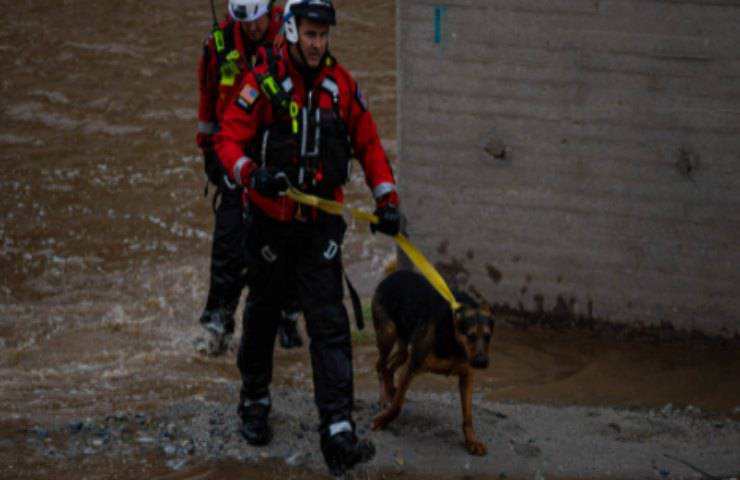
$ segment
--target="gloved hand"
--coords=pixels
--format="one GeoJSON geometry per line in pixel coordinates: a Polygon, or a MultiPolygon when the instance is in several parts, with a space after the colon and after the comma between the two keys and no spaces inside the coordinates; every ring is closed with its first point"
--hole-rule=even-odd
{"type": "Polygon", "coordinates": [[[262,167],[257,169],[252,173],[251,180],[251,186],[260,194],[267,197],[276,197],[288,188],[288,181],[283,177],[278,177],[271,173],[266,169],[262,167]]]}
{"type": "Polygon", "coordinates": [[[397,206],[393,204],[387,204],[376,209],[374,213],[379,219],[379,223],[370,225],[372,233],[379,231],[390,236],[396,236],[400,230],[400,222],[401,218],[399,210],[397,206]]]}
{"type": "Polygon", "coordinates": [[[210,149],[203,150],[204,162],[204,171],[209,181],[218,186],[223,173],[223,168],[217,155],[214,150],[210,149]]]}
{"type": "Polygon", "coordinates": [[[213,149],[214,139],[214,134],[209,134],[198,132],[196,136],[196,143],[198,147],[202,150],[209,150],[213,149]]]}

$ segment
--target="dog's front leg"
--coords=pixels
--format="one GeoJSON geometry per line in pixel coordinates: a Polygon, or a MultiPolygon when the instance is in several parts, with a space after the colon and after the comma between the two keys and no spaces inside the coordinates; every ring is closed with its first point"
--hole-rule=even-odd
{"type": "Polygon", "coordinates": [[[486,447],[482,442],[478,441],[473,428],[472,419],[472,405],[473,379],[474,375],[472,370],[468,367],[463,369],[459,375],[459,384],[460,396],[463,418],[463,431],[467,450],[474,455],[486,455],[486,447]]]}
{"type": "Polygon", "coordinates": [[[386,427],[389,423],[397,417],[401,410],[402,405],[405,399],[405,396],[412,380],[416,373],[415,369],[408,363],[403,370],[399,383],[394,395],[391,403],[386,409],[382,411],[373,419],[372,430],[381,430],[386,427]]]}

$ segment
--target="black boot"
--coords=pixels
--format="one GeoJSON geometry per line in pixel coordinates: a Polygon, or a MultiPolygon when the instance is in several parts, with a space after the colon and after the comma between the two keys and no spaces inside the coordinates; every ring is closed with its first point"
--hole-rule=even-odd
{"type": "Polygon", "coordinates": [[[234,327],[234,323],[233,312],[225,309],[218,308],[213,310],[206,309],[199,320],[206,332],[205,335],[197,338],[194,343],[194,347],[199,353],[214,356],[218,356],[224,353],[228,348],[233,335],[234,327]]]}
{"type": "Polygon", "coordinates": [[[324,432],[321,436],[321,449],[330,472],[334,476],[341,476],[358,463],[366,462],[373,458],[375,454],[375,448],[372,442],[368,440],[359,440],[353,431],[344,431],[330,436],[328,432],[324,432]]]}
{"type": "Polygon", "coordinates": [[[255,402],[244,401],[240,405],[238,412],[241,419],[241,424],[239,430],[241,434],[249,444],[257,446],[263,446],[268,444],[271,440],[272,432],[267,420],[272,405],[268,402],[264,402],[259,401],[255,402]]]}
{"type": "Polygon", "coordinates": [[[301,347],[303,343],[302,339],[297,329],[297,323],[300,313],[296,311],[290,312],[285,311],[282,315],[282,320],[279,326],[278,331],[279,341],[281,346],[286,349],[297,348],[301,347]]]}

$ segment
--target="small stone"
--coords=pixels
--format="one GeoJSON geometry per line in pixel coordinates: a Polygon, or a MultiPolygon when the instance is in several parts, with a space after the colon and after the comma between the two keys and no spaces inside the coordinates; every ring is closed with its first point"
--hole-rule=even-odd
{"type": "Polygon", "coordinates": [[[178,471],[185,467],[189,461],[185,458],[179,458],[181,459],[176,459],[168,460],[166,463],[167,467],[171,469],[171,470],[178,471]]]}
{"type": "Polygon", "coordinates": [[[34,426],[31,431],[40,439],[44,439],[48,437],[49,433],[48,434],[48,430],[43,427],[39,426],[34,426]]]}
{"type": "Polygon", "coordinates": [[[150,444],[155,442],[155,439],[151,437],[147,436],[140,436],[137,440],[138,443],[145,444],[150,444]]]}
{"type": "Polygon", "coordinates": [[[671,403],[668,403],[661,409],[660,413],[664,416],[669,416],[672,414],[673,410],[673,406],[671,403]]]}
{"type": "Polygon", "coordinates": [[[98,452],[93,448],[91,447],[86,447],[82,449],[82,453],[85,455],[92,455],[98,452]]]}
{"type": "Polygon", "coordinates": [[[96,447],[101,447],[104,443],[103,439],[97,438],[92,440],[92,445],[96,447]]]}
{"type": "Polygon", "coordinates": [[[175,454],[177,452],[177,448],[174,445],[168,444],[163,447],[163,450],[165,454],[170,456],[175,454]]]}
{"type": "Polygon", "coordinates": [[[692,405],[688,405],[690,406],[687,406],[685,411],[687,415],[698,416],[702,415],[702,410],[699,408],[692,405]]]}
{"type": "Polygon", "coordinates": [[[288,457],[285,461],[289,466],[296,466],[300,464],[301,458],[303,456],[302,452],[298,451],[292,455],[288,457]]]}
{"type": "Polygon", "coordinates": [[[80,419],[76,419],[68,423],[68,428],[71,434],[76,434],[80,432],[81,432],[84,426],[83,422],[80,419]]]}

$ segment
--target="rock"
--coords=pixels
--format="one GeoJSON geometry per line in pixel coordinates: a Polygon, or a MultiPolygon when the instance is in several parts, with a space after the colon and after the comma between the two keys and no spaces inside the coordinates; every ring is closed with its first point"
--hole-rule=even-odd
{"type": "Polygon", "coordinates": [[[686,407],[685,412],[687,415],[696,416],[701,416],[702,412],[703,411],[699,408],[692,405],[690,405],[686,407]]]}
{"type": "Polygon", "coordinates": [[[290,466],[296,466],[300,464],[303,457],[303,453],[299,451],[297,451],[291,455],[287,458],[286,457],[285,463],[290,466]]]}
{"type": "Polygon", "coordinates": [[[183,468],[187,465],[188,461],[186,458],[178,458],[180,459],[175,459],[169,460],[166,462],[166,466],[172,470],[177,471],[181,470],[183,468]]]}
{"type": "Polygon", "coordinates": [[[137,439],[138,444],[139,443],[144,444],[150,444],[155,443],[155,439],[149,436],[143,435],[137,439]]]}
{"type": "Polygon", "coordinates": [[[177,448],[173,445],[172,444],[168,444],[163,447],[163,449],[164,453],[169,456],[173,455],[177,452],[177,448]]]}
{"type": "Polygon", "coordinates": [[[76,434],[82,431],[84,424],[81,420],[77,419],[70,421],[67,426],[71,434],[76,434]]]}
{"type": "Polygon", "coordinates": [[[99,438],[96,438],[91,441],[92,445],[96,447],[101,447],[104,443],[103,439],[99,438]]]}
{"type": "Polygon", "coordinates": [[[47,429],[43,427],[39,426],[34,426],[31,430],[32,433],[35,434],[38,439],[45,439],[47,438],[49,434],[47,429]]]}
{"type": "Polygon", "coordinates": [[[672,403],[668,403],[660,410],[660,414],[664,416],[670,416],[673,412],[673,407],[672,403]]]}

